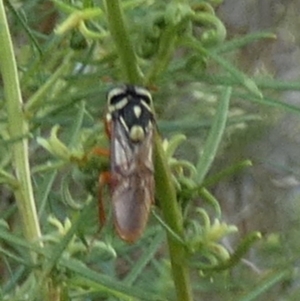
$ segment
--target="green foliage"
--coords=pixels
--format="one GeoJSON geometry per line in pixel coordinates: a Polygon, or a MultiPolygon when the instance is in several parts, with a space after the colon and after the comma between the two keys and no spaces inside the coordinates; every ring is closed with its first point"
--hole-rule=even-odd
{"type": "MultiPolygon", "coordinates": [[[[204,300],[226,296],[227,300],[252,300],[263,295],[276,284],[293,277],[288,269],[261,276],[263,283],[249,278],[241,260],[261,235],[257,232],[249,233],[233,251],[223,242],[238,229],[222,220],[221,207],[210,190],[218,181],[251,165],[247,160],[212,174],[208,174],[215,160],[224,146],[222,142],[240,127],[261,119],[259,115],[243,108],[235,99],[241,98],[250,102],[298,112],[299,109],[263,94],[263,89],[300,90],[299,84],[284,83],[262,78],[251,78],[231,63],[235,50],[257,40],[275,38],[271,33],[258,33],[227,42],[225,27],[215,13],[216,1],[144,1],[140,0],[116,1],[66,1],[54,0],[46,7],[50,14],[43,16],[48,25],[57,22],[50,35],[39,23],[32,21],[44,4],[37,1],[21,1],[18,6],[5,0],[11,33],[0,32],[0,64],[4,84],[0,96],[5,102],[0,111],[1,154],[0,163],[0,180],[3,185],[2,194],[7,196],[0,214],[1,294],[2,300],[204,300]],[[161,143],[159,135],[155,138],[155,173],[157,208],[142,239],[131,246],[119,240],[111,226],[112,222],[108,212],[108,222],[98,234],[99,226],[96,199],[99,173],[109,169],[108,159],[94,154],[94,147],[108,148],[108,143],[101,120],[106,105],[105,94],[109,88],[119,82],[144,85],[153,90],[158,127],[165,140],[161,143]],[[17,46],[15,51],[18,73],[9,39],[17,46]],[[229,271],[234,268],[243,276],[234,278],[229,271]],[[10,199],[16,200],[18,215],[15,208],[10,199]],[[236,290],[242,298],[237,299],[236,290]]],[[[7,28],[4,6],[0,1],[0,28],[7,28]]]]}

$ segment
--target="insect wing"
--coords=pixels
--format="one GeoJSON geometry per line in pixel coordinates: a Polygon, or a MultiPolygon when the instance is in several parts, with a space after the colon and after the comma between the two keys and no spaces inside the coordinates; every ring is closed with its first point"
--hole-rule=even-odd
{"type": "Polygon", "coordinates": [[[112,197],[115,226],[120,237],[124,240],[129,242],[133,242],[139,238],[143,232],[147,222],[151,205],[154,201],[154,184],[152,156],[153,148],[153,129],[147,132],[144,139],[136,144],[127,138],[127,134],[120,122],[117,120],[111,124],[111,161],[112,183],[112,197]]]}

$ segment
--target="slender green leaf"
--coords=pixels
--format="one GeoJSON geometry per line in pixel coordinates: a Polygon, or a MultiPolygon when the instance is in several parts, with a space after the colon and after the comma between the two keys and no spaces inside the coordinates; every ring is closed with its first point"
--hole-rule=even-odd
{"type": "Polygon", "coordinates": [[[196,165],[197,170],[197,174],[195,178],[196,182],[201,185],[205,177],[208,172],[215,157],[217,152],[218,147],[221,141],[221,139],[225,130],[227,117],[228,114],[229,104],[231,93],[231,88],[227,87],[229,88],[224,88],[223,93],[219,102],[211,129],[205,143],[203,149],[199,155],[199,159],[196,165]]]}
{"type": "Polygon", "coordinates": [[[82,263],[76,260],[70,259],[64,259],[60,261],[60,265],[81,276],[85,279],[90,280],[103,286],[103,291],[109,292],[118,297],[120,297],[120,295],[124,295],[125,298],[132,298],[135,300],[152,301],[156,301],[165,300],[164,298],[153,293],[142,290],[136,287],[133,288],[131,285],[127,285],[121,282],[102,274],[97,273],[83,265],[82,263]]]}
{"type": "Polygon", "coordinates": [[[261,280],[259,284],[256,288],[252,289],[250,293],[245,296],[241,298],[237,299],[237,301],[254,301],[259,299],[257,298],[261,298],[264,293],[265,293],[275,285],[281,282],[290,278],[291,276],[291,271],[289,270],[286,270],[277,272],[279,271],[273,273],[262,282],[261,280]]]}

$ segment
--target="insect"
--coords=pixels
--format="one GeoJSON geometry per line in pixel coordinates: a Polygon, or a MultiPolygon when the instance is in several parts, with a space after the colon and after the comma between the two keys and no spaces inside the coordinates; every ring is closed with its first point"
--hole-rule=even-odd
{"type": "MultiPolygon", "coordinates": [[[[152,157],[153,151],[153,134],[156,127],[152,107],[152,98],[150,92],[144,88],[130,85],[125,85],[112,89],[107,96],[107,112],[105,120],[106,129],[110,140],[110,173],[100,176],[100,188],[104,182],[109,182],[110,186],[115,228],[120,238],[128,242],[135,242],[142,234],[147,222],[151,206],[154,202],[154,170],[152,157]]],[[[100,198],[100,210],[103,209],[102,201],[100,198]]]]}

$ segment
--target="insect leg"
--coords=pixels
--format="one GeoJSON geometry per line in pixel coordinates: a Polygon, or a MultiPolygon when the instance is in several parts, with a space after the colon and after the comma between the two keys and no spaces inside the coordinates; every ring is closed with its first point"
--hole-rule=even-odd
{"type": "Polygon", "coordinates": [[[93,154],[96,155],[100,156],[109,157],[110,153],[108,149],[105,149],[97,147],[98,148],[94,148],[92,151],[93,154]]]}
{"type": "Polygon", "coordinates": [[[103,201],[103,188],[111,183],[111,173],[108,171],[104,172],[102,172],[99,177],[98,196],[98,204],[99,216],[101,227],[105,224],[106,219],[104,206],[103,201]]]}

